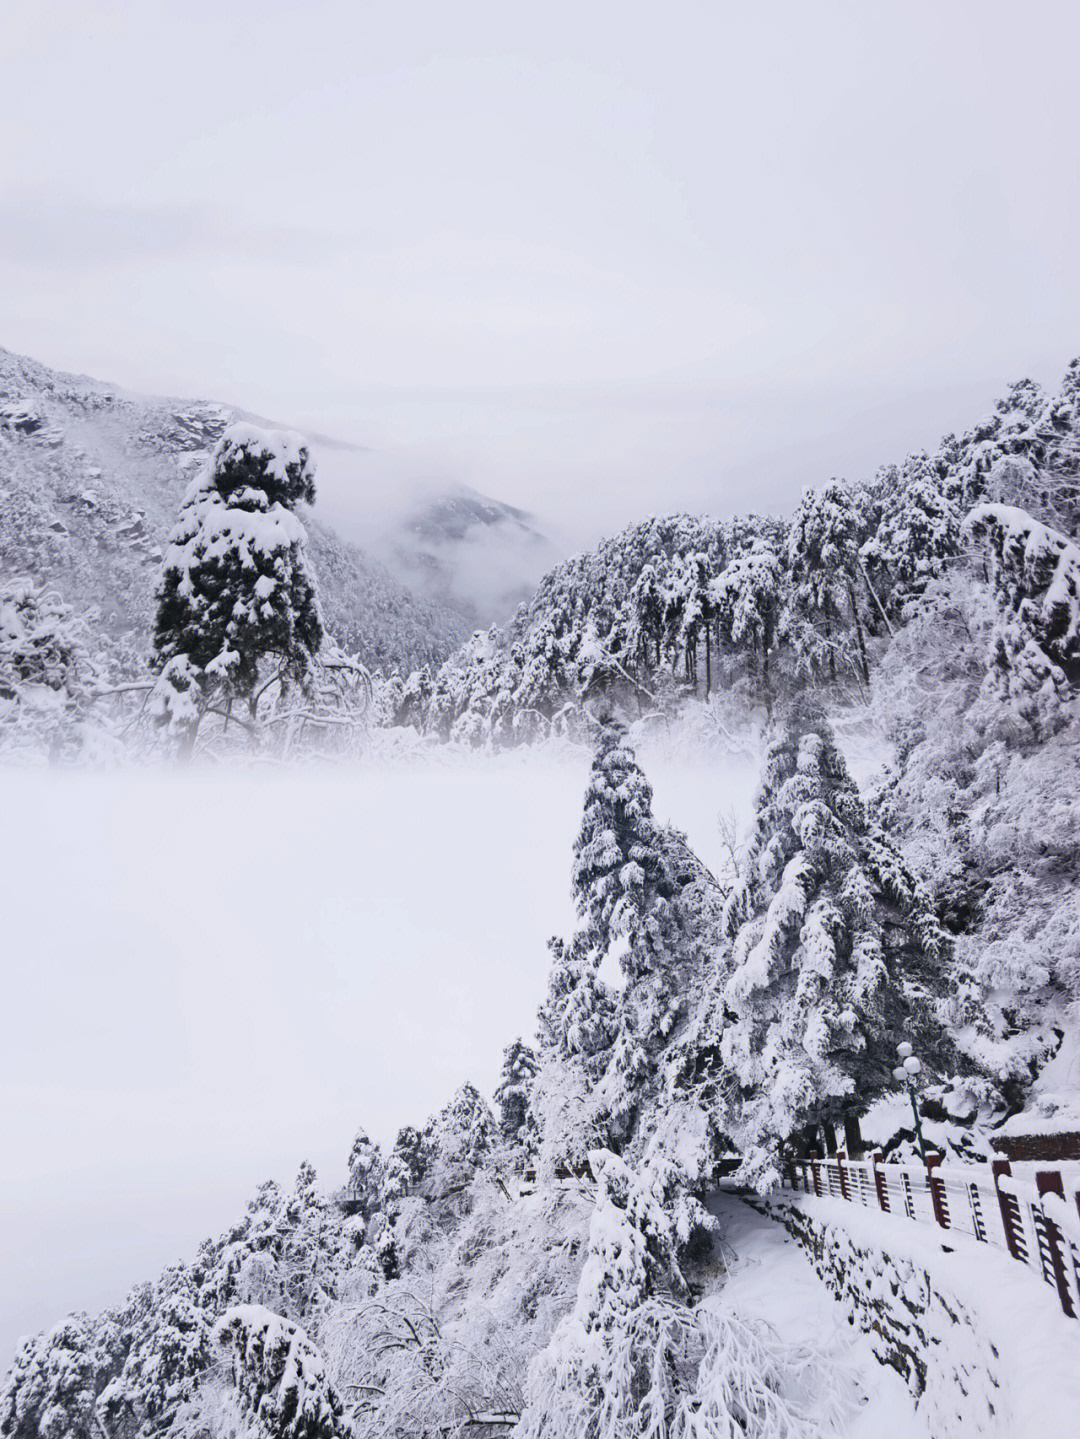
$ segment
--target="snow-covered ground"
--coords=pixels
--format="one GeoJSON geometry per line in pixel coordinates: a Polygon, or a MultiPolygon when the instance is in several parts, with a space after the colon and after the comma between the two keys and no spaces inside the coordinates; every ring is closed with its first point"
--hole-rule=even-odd
{"type": "Polygon", "coordinates": [[[846,1439],[927,1439],[929,1432],[916,1410],[906,1385],[895,1371],[877,1364],[866,1336],[849,1324],[848,1310],[834,1299],[816,1275],[803,1251],[779,1224],[760,1215],[733,1195],[718,1193],[709,1204],[721,1225],[721,1241],[733,1251],[724,1283],[724,1299],[743,1317],[767,1321],[781,1342],[815,1348],[848,1391],[851,1415],[843,1430],[846,1439]]]}
{"type": "MultiPolygon", "coordinates": [[[[290,1179],[304,1157],[335,1185],[358,1123],[384,1141],[403,1123],[421,1121],[468,1078],[491,1094],[505,1043],[531,1032],[548,973],[546,939],[571,928],[570,850],[580,817],[589,756],[570,748],[476,757],[441,751],[426,761],[287,769],[127,770],[62,774],[0,770],[0,914],[4,916],[5,1000],[0,1021],[0,1201],[2,1208],[0,1368],[18,1336],[77,1307],[97,1308],[223,1229],[267,1175],[290,1179]]],[[[756,779],[755,760],[666,753],[659,741],[641,748],[659,816],[682,826],[705,861],[719,867],[724,856],[717,817],[732,811],[745,823],[756,779]]]]}

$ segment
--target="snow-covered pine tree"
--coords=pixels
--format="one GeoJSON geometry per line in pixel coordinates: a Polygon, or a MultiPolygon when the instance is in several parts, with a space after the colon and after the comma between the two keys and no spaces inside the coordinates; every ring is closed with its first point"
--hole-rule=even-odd
{"type": "Polygon", "coordinates": [[[854,666],[864,685],[870,682],[862,613],[859,604],[859,548],[864,538],[864,523],[849,488],[835,478],[822,487],[805,489],[792,521],[788,536],[788,560],[792,584],[785,627],[805,666],[834,684],[839,673],[838,656],[844,658],[849,627],[855,638],[854,666]]]}
{"type": "Polygon", "coordinates": [[[230,1355],[237,1397],[245,1417],[265,1439],[345,1439],[353,1433],[343,1404],[328,1376],[323,1357],[300,1327],[259,1305],[236,1305],[224,1314],[213,1332],[217,1343],[230,1355]]]}
{"type": "Polygon", "coordinates": [[[76,753],[81,747],[81,729],[87,718],[95,686],[101,678],[101,665],[90,655],[90,631],[85,617],[74,615],[60,595],[23,577],[0,584],[0,750],[45,747],[52,760],[76,753]]]}
{"type": "Polygon", "coordinates": [[[415,1190],[425,1180],[427,1169],[427,1159],[424,1152],[423,1138],[419,1130],[412,1126],[404,1126],[399,1130],[385,1167],[382,1184],[381,1203],[384,1208],[391,1208],[407,1195],[415,1190]]]}
{"type": "Polygon", "coordinates": [[[99,1394],[120,1368],[125,1354],[125,1335],[109,1314],[93,1319],[82,1313],[65,1319],[44,1333],[23,1339],[0,1389],[0,1434],[10,1439],[100,1439],[100,1424],[96,1409],[99,1394]]]}
{"type": "Polygon", "coordinates": [[[977,506],[965,520],[965,529],[988,556],[991,579],[1002,617],[992,641],[991,667],[1002,693],[1018,703],[1022,713],[1039,730],[1056,721],[1060,705],[1070,699],[1070,686],[1080,682],[1080,549],[1065,537],[1017,508],[996,504],[977,506]]]}
{"type": "MultiPolygon", "coordinates": [[[[623,727],[608,719],[602,725],[587,789],[582,827],[575,845],[574,890],[578,909],[586,922],[575,947],[592,953],[593,964],[607,954],[617,938],[627,941],[619,959],[627,982],[615,1006],[611,1056],[599,1092],[603,1099],[606,1143],[620,1147],[630,1139],[636,1118],[656,1088],[659,1059],[693,1000],[719,918],[719,887],[678,831],[655,823],[651,787],[637,763],[623,727]]],[[[574,995],[578,1001],[593,991],[586,989],[574,995]]]]}
{"type": "Polygon", "coordinates": [[[293,434],[263,431],[247,423],[227,428],[208,463],[186,492],[165,556],[159,584],[151,667],[159,676],[154,699],[156,717],[178,737],[184,750],[192,748],[201,718],[208,708],[229,710],[234,701],[243,700],[254,718],[260,689],[275,678],[303,689],[309,685],[313,658],[322,643],[323,632],[314,580],[305,557],[306,530],[294,511],[297,504],[314,502],[314,469],[307,447],[293,434]]]}
{"type": "Polygon", "coordinates": [[[365,1216],[376,1206],[383,1179],[384,1164],[379,1148],[368,1136],[364,1128],[359,1128],[347,1159],[348,1187],[352,1200],[359,1204],[365,1216]]]}
{"type": "Polygon", "coordinates": [[[860,796],[826,722],[808,710],[796,710],[786,721],[767,755],[743,876],[725,905],[724,925],[734,943],[733,968],[723,993],[731,1018],[721,1037],[721,1054],[738,1087],[728,1128],[743,1154],[742,1177],[763,1190],[778,1180],[780,1147],[806,1126],[860,1112],[891,1085],[897,1043],[912,1041],[930,1074],[953,1073],[956,1054],[937,1016],[936,1003],[949,990],[947,942],[918,884],[886,841],[871,830],[860,796]]]}
{"type": "Polygon", "coordinates": [[[673,1320],[688,1289],[679,1260],[692,1239],[716,1227],[701,1206],[689,1194],[676,1166],[662,1158],[635,1170],[612,1152],[597,1150],[589,1158],[597,1183],[597,1198],[574,1308],[558,1326],[546,1351],[539,1356],[530,1373],[526,1410],[519,1429],[525,1439],[560,1439],[668,1432],[645,1424],[658,1396],[645,1390],[694,1382],[696,1366],[678,1375],[658,1350],[657,1313],[647,1308],[655,1296],[664,1295],[658,1306],[673,1320]]]}
{"type": "Polygon", "coordinates": [[[520,1145],[526,1140],[533,1123],[531,1115],[531,1089],[538,1067],[536,1052],[519,1037],[505,1048],[501,1076],[494,1096],[499,1113],[498,1126],[501,1139],[512,1145],[520,1145]]]}
{"type": "Polygon", "coordinates": [[[497,1140],[497,1129],[491,1110],[477,1089],[469,1082],[461,1086],[448,1104],[428,1121],[423,1133],[423,1144],[427,1167],[426,1181],[435,1197],[439,1197],[466,1184],[488,1159],[497,1140]]]}
{"type": "Polygon", "coordinates": [[[628,633],[630,651],[637,668],[644,673],[660,667],[663,617],[663,602],[661,588],[654,565],[648,562],[642,568],[630,592],[628,633]]]}
{"type": "Polygon", "coordinates": [[[1059,393],[1049,401],[1041,417],[1040,426],[1044,442],[1043,491],[1040,496],[1047,523],[1067,534],[1074,542],[1080,542],[1080,357],[1072,360],[1066,370],[1059,393]]]}
{"type": "Polygon", "coordinates": [[[596,954],[582,933],[568,943],[556,938],[548,942],[552,957],[547,994],[538,1014],[538,1072],[532,1088],[532,1109],[537,1128],[540,1169],[551,1173],[563,1169],[583,1172],[589,1151],[599,1145],[606,1136],[598,1084],[617,1028],[616,995],[596,972],[596,954]]]}
{"type": "Polygon", "coordinates": [[[615,999],[611,989],[596,973],[596,957],[584,934],[578,934],[569,944],[558,938],[550,939],[548,947],[552,956],[547,995],[540,1008],[538,1019],[541,1056],[578,1057],[585,1062],[591,1079],[596,1079],[613,1036],[615,1023],[615,999]]]}
{"type": "Polygon", "coordinates": [[[652,812],[652,789],[636,761],[624,725],[607,716],[601,724],[588,783],[581,827],[574,846],[573,887],[577,910],[584,920],[583,932],[591,948],[602,958],[617,939],[639,932],[661,902],[671,894],[652,812]]]}
{"type": "Polygon", "coordinates": [[[779,621],[786,604],[787,573],[773,546],[766,540],[756,540],[749,549],[741,552],[712,583],[711,602],[722,634],[733,647],[747,650],[756,665],[761,694],[770,715],[773,701],[773,684],[770,661],[777,638],[779,621]]]}
{"type": "Polygon", "coordinates": [[[890,615],[887,624],[901,619],[904,601],[923,592],[930,581],[940,577],[960,551],[960,513],[927,455],[911,456],[901,469],[889,469],[878,476],[873,487],[879,506],[873,533],[860,548],[859,559],[872,603],[890,615]]]}
{"type": "Polygon", "coordinates": [[[211,1323],[200,1292],[199,1276],[188,1266],[180,1264],[166,1270],[153,1288],[152,1299],[127,1332],[127,1352],[122,1369],[103,1391],[97,1403],[97,1413],[105,1433],[112,1439],[134,1439],[166,1429],[181,1405],[190,1399],[212,1361],[211,1323]]]}

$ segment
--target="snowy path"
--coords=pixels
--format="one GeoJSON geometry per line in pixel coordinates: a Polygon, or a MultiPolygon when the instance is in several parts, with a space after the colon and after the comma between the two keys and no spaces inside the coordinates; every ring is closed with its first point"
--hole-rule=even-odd
{"type": "Polygon", "coordinates": [[[757,1213],[733,1195],[717,1193],[708,1205],[720,1222],[722,1241],[734,1251],[723,1293],[741,1315],[766,1320],[782,1340],[795,1344],[812,1344],[825,1351],[853,1375],[860,1405],[842,1432],[846,1439],[927,1439],[929,1431],[915,1411],[912,1399],[899,1375],[875,1361],[868,1338],[849,1324],[847,1310],[830,1295],[798,1245],[779,1224],[757,1213]]]}

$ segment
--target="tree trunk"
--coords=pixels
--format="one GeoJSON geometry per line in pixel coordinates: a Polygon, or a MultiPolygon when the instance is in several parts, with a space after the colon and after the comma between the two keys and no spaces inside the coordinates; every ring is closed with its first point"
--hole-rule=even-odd
{"type": "Polygon", "coordinates": [[[864,633],[853,584],[849,584],[849,595],[851,606],[864,685],[869,689],[870,680],[864,633]]]}
{"type": "Polygon", "coordinates": [[[856,1159],[862,1155],[864,1148],[864,1144],[861,1133],[859,1114],[850,1112],[844,1114],[843,1121],[846,1151],[849,1157],[856,1159]]]}
{"type": "Polygon", "coordinates": [[[861,560],[859,564],[860,572],[868,590],[887,629],[890,636],[895,636],[894,628],[861,560]]]}
{"type": "Polygon", "coordinates": [[[179,764],[186,765],[191,761],[196,741],[201,715],[185,728],[182,733],[177,750],[177,759],[179,764]]]}

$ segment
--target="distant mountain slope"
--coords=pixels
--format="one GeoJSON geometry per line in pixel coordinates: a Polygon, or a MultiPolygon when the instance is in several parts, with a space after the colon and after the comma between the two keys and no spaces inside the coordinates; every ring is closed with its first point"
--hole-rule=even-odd
{"type": "Polygon", "coordinates": [[[402,517],[378,539],[379,555],[400,580],[424,595],[458,609],[477,624],[506,621],[518,605],[529,600],[543,573],[561,558],[560,552],[529,513],[479,493],[461,484],[448,489],[418,494],[402,517]]]}
{"type": "MultiPolygon", "coordinates": [[[[228,424],[242,413],[221,404],[140,397],[85,377],[56,372],[39,363],[0,349],[0,575],[29,574],[56,587],[74,607],[98,607],[103,628],[114,637],[128,635],[137,647],[149,636],[156,571],[184,488],[228,424]]],[[[462,616],[436,600],[416,597],[377,562],[309,515],[306,521],[326,624],[335,638],[370,664],[411,667],[442,660],[469,629],[462,616]]]]}

